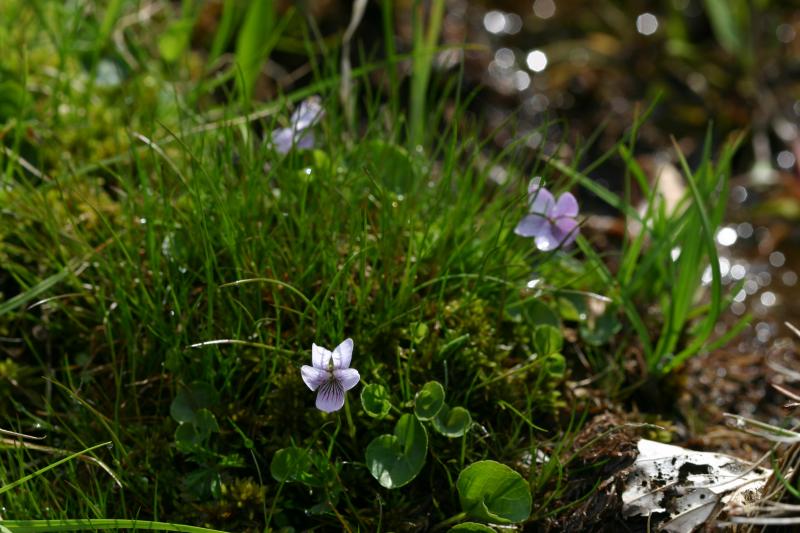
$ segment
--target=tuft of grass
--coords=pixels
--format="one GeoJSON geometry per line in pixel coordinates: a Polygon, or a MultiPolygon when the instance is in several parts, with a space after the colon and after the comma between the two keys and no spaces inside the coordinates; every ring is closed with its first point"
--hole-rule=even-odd
{"type": "Polygon", "coordinates": [[[551,161],[552,165],[575,181],[585,186],[609,205],[620,210],[627,218],[629,227],[636,227],[635,234],[625,236],[620,252],[616,272],[611,271],[604,260],[585,239],[578,239],[579,248],[607,286],[605,294],[612,298],[613,304],[622,310],[635,332],[637,347],[643,352],[647,373],[656,376],[667,375],[697,353],[725,343],[748,323],[751,317],[746,315],[731,328],[732,334],[711,342],[714,327],[730,300],[722,291],[720,268],[715,239],[716,230],[722,223],[725,212],[731,161],[743,138],[740,134],[723,145],[716,164],[712,159],[711,129],[709,129],[702,157],[696,169],[691,169],[676,143],[675,150],[687,187],[682,197],[674,207],[668,206],[656,183],[652,185],[622,140],[616,147],[627,168],[625,191],[629,191],[632,176],[646,201],[644,213],[637,212],[626,199],[596,183],[586,174],[557,161],[551,161]],[[658,302],[658,323],[640,312],[652,302],[658,302]],[[706,296],[702,290],[705,271],[710,279],[710,293],[706,296]]]}

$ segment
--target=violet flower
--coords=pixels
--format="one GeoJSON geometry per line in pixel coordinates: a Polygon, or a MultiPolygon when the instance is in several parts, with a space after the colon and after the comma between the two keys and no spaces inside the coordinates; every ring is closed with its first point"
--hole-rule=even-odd
{"type": "Polygon", "coordinates": [[[537,177],[531,180],[528,189],[528,195],[530,207],[530,213],[519,222],[514,231],[518,235],[525,237],[534,237],[537,248],[542,251],[552,250],[559,246],[569,246],[576,238],[578,231],[578,223],[577,218],[579,211],[578,203],[573,195],[569,192],[561,194],[557,201],[549,190],[541,185],[541,179],[537,177]]]}
{"type": "Polygon", "coordinates": [[[345,399],[345,392],[353,388],[360,381],[360,376],[357,370],[349,368],[351,362],[353,347],[353,340],[348,338],[335,348],[333,352],[312,343],[312,366],[303,365],[301,369],[302,378],[305,383],[312,391],[317,390],[316,408],[327,413],[337,411],[343,407],[345,399]]]}
{"type": "Polygon", "coordinates": [[[321,103],[321,99],[317,96],[312,96],[301,103],[291,116],[290,121],[290,126],[285,128],[278,128],[272,132],[272,145],[277,152],[284,154],[288,152],[294,147],[302,149],[312,148],[314,145],[314,135],[311,129],[322,117],[324,113],[321,103]]]}

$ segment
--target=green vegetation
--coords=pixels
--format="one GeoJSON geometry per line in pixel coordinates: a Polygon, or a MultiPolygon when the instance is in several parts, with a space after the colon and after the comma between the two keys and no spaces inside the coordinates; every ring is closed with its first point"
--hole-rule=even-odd
{"type": "MultiPolygon", "coordinates": [[[[3,429],[43,439],[4,435],[0,452],[0,529],[17,532],[132,529],[252,531],[314,528],[371,531],[433,528],[488,532],[483,524],[532,523],[571,509],[567,483],[579,449],[574,444],[588,406],[565,387],[566,379],[591,371],[600,376],[600,388],[613,400],[634,392],[642,383],[625,368],[633,350],[645,355],[641,374],[658,381],[713,341],[714,326],[729,297],[722,290],[713,236],[725,210],[724,198],[735,141],[715,158],[709,142],[698,166],[682,168],[690,190],[670,212],[633,157],[638,122],[607,156],[621,159],[628,169],[627,186],[642,189],[648,208],[640,215],[629,199],[591,181],[587,165],[553,158],[525,147],[522,137],[495,154],[468,107],[476,95],[462,93],[458,79],[438,76],[432,64],[444,2],[434,1],[430,17],[415,9],[413,51],[407,58],[389,46],[385,57],[363,57],[351,73],[352,92],[340,99],[339,45],[292,8],[281,12],[274,2],[222,2],[214,34],[197,37],[202,3],[62,2],[7,0],[0,4],[0,171],[0,418],[3,429]],[[591,191],[642,229],[624,236],[619,248],[599,249],[585,231],[572,248],[541,252],[513,230],[528,210],[526,188],[534,174],[555,190],[591,191]],[[322,414],[300,376],[300,366],[309,364],[312,343],[330,347],[348,336],[356,341],[351,364],[362,376],[340,412],[322,414]],[[275,49],[308,58],[307,82],[264,103],[253,96],[261,75],[275,49]],[[313,128],[314,147],[279,153],[270,132],[291,125],[291,111],[311,95],[320,95],[325,114],[313,128]],[[392,68],[406,59],[413,67],[409,89],[392,68]],[[711,263],[710,294],[701,291],[701,275],[711,263]],[[501,184],[490,176],[499,164],[509,173],[501,184]],[[389,85],[379,91],[376,76],[389,85]]],[[[391,2],[381,3],[385,31],[395,27],[391,2]]]]}

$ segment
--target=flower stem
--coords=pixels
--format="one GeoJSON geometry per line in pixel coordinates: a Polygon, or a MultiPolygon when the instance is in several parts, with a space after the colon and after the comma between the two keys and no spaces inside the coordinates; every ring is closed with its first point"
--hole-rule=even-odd
{"type": "Polygon", "coordinates": [[[356,428],[352,418],[350,407],[350,402],[346,400],[345,405],[345,412],[347,420],[349,433],[351,439],[355,440],[356,436],[356,428]]]}
{"type": "Polygon", "coordinates": [[[433,532],[442,529],[455,523],[459,522],[463,520],[468,516],[466,512],[462,512],[440,522],[432,527],[431,530],[433,532]]]}

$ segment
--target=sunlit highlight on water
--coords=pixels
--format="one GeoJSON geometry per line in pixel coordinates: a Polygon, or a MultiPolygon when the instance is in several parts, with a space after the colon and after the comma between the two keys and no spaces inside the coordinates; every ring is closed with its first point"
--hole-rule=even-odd
{"type": "Polygon", "coordinates": [[[785,263],[785,256],[782,252],[778,251],[773,251],[769,256],[769,262],[772,266],[777,268],[782,267],[785,263]]]}
{"type": "Polygon", "coordinates": [[[789,170],[795,165],[796,159],[793,153],[787,150],[782,150],[777,156],[777,163],[779,167],[785,170],[789,170]]]}
{"type": "Polygon", "coordinates": [[[754,230],[752,224],[746,222],[738,224],[737,229],[737,233],[739,237],[745,239],[750,238],[753,234],[754,230]]]}
{"type": "Polygon", "coordinates": [[[542,19],[546,19],[550,18],[555,15],[556,10],[556,6],[553,0],[535,0],[533,4],[533,11],[536,16],[542,19]]]}
{"type": "Polygon", "coordinates": [[[505,15],[499,11],[494,10],[486,13],[483,20],[484,27],[491,33],[496,34],[503,32],[505,25],[505,15]]]}
{"type": "Polygon", "coordinates": [[[651,35],[657,31],[658,27],[658,20],[655,15],[648,13],[643,13],[637,17],[636,24],[637,31],[642,34],[647,36],[651,35]]]}
{"type": "Polygon", "coordinates": [[[526,61],[528,68],[534,72],[542,72],[546,68],[548,61],[546,54],[540,50],[534,50],[529,52],[526,58],[526,61]]]}
{"type": "Polygon", "coordinates": [[[483,24],[486,30],[494,34],[499,34],[503,33],[512,35],[518,33],[522,28],[522,20],[520,16],[514,13],[505,13],[495,10],[485,13],[483,20],[483,24]]]}
{"type": "Polygon", "coordinates": [[[737,241],[738,237],[737,231],[731,227],[723,227],[718,231],[716,239],[718,243],[722,246],[731,246],[737,241]]]}

